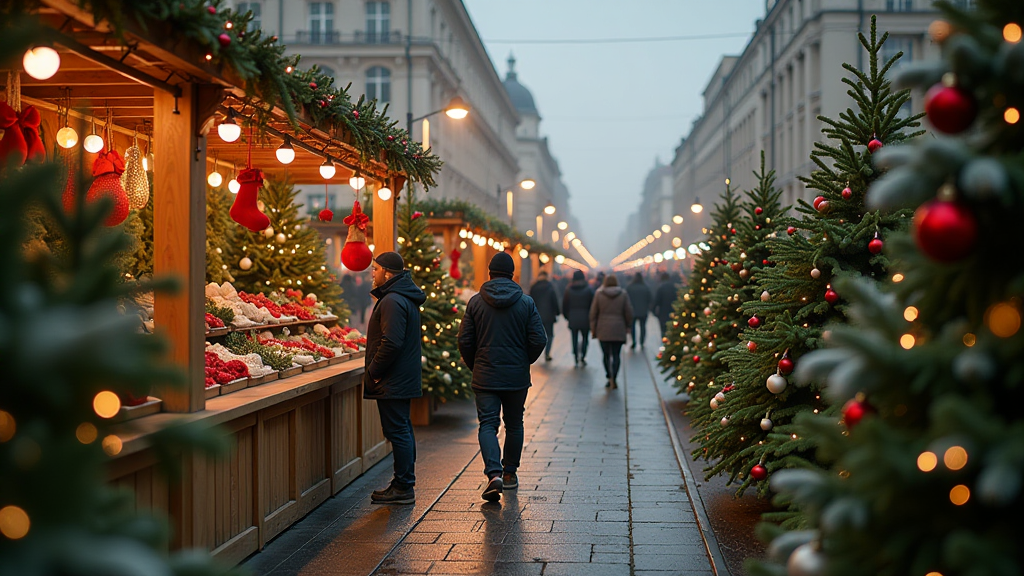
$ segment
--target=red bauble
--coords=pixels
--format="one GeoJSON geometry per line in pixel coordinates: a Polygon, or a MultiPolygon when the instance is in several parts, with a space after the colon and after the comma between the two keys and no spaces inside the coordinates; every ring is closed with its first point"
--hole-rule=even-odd
{"type": "Polygon", "coordinates": [[[222,47],[227,47],[231,42],[231,37],[226,33],[221,33],[218,37],[218,41],[222,47]]]}
{"type": "Polygon", "coordinates": [[[692,359],[695,364],[699,363],[700,359],[700,358],[698,355],[694,355],[692,359]]]}
{"type": "Polygon", "coordinates": [[[769,263],[770,262],[766,259],[763,259],[762,262],[763,265],[768,265],[769,263]]]}
{"type": "Polygon", "coordinates": [[[412,215],[411,219],[414,220],[419,218],[423,216],[423,213],[420,211],[415,211],[412,215]]]}
{"type": "Polygon", "coordinates": [[[763,209],[760,207],[756,207],[755,210],[755,214],[758,215],[762,214],[763,213],[763,209]]]}
{"type": "Polygon", "coordinates": [[[332,221],[333,217],[333,212],[329,209],[325,208],[319,212],[318,216],[320,221],[328,222],[332,221]]]}
{"type": "Polygon", "coordinates": [[[781,373],[785,375],[791,374],[794,369],[795,365],[789,357],[784,357],[778,361],[778,368],[781,373]]]}
{"type": "Polygon", "coordinates": [[[321,108],[326,107],[327,103],[325,100],[319,100],[319,105],[321,108]]]}
{"type": "Polygon", "coordinates": [[[796,232],[796,228],[793,226],[788,226],[787,229],[787,233],[788,235],[792,235],[796,232]]]}
{"type": "Polygon", "coordinates": [[[867,145],[870,152],[873,153],[884,146],[882,142],[876,138],[871,140],[867,145]]]}
{"type": "Polygon", "coordinates": [[[348,235],[341,254],[341,261],[346,268],[355,271],[362,271],[369,267],[373,257],[372,253],[366,244],[365,228],[369,222],[369,217],[363,213],[359,202],[355,200],[352,213],[342,221],[348,226],[348,235]]]}
{"type": "Polygon", "coordinates": [[[828,211],[829,207],[829,203],[827,200],[823,200],[817,204],[816,208],[819,213],[824,213],[828,211]]]}
{"type": "Polygon", "coordinates": [[[761,320],[756,316],[752,316],[748,321],[748,326],[752,328],[756,328],[760,326],[761,324],[761,320]]]}
{"type": "Polygon", "coordinates": [[[742,268],[742,264],[738,263],[734,263],[730,265],[730,267],[733,271],[737,271],[737,272],[742,268]]]}
{"type": "Polygon", "coordinates": [[[389,135],[388,137],[387,135],[387,140],[390,141],[394,141],[394,137],[393,135],[389,135]]]}
{"type": "Polygon", "coordinates": [[[977,106],[973,94],[957,86],[949,87],[940,83],[933,86],[927,93],[925,97],[925,111],[929,120],[934,127],[940,131],[949,134],[959,133],[970,127],[977,115],[977,106]]]}
{"type": "Polygon", "coordinates": [[[208,8],[207,9],[208,13],[212,15],[217,13],[216,7],[211,5],[206,7],[208,8]]]}
{"type": "Polygon", "coordinates": [[[735,235],[737,232],[735,228],[731,228],[730,231],[731,234],[735,235]]]}
{"type": "Polygon", "coordinates": [[[852,428],[861,421],[866,414],[870,411],[870,407],[865,403],[855,399],[851,399],[845,403],[842,409],[843,422],[848,428],[852,428]]]}
{"type": "Polygon", "coordinates": [[[842,190],[841,194],[844,199],[849,200],[852,196],[852,190],[848,187],[847,187],[842,190]]]}
{"type": "Polygon", "coordinates": [[[838,301],[839,297],[837,293],[832,289],[830,288],[826,290],[824,297],[827,303],[834,304],[838,301]]]}
{"type": "Polygon", "coordinates": [[[751,468],[750,475],[755,481],[761,481],[768,477],[768,472],[766,468],[761,464],[757,464],[751,468]]]}
{"type": "Polygon", "coordinates": [[[756,343],[752,341],[748,341],[747,346],[747,347],[750,352],[755,352],[757,348],[757,344],[756,343]]]}
{"type": "Polygon", "coordinates": [[[823,196],[818,196],[816,197],[815,197],[812,203],[813,207],[817,210],[819,209],[819,205],[826,200],[823,196]]]}
{"type": "Polygon", "coordinates": [[[353,110],[352,112],[354,117],[358,119],[359,117],[359,113],[357,110],[353,110]]]}
{"type": "Polygon", "coordinates": [[[310,82],[309,85],[310,88],[314,90],[316,90],[318,86],[317,85],[315,82],[310,82]]]}
{"type": "Polygon", "coordinates": [[[882,252],[883,246],[883,241],[879,238],[876,237],[869,242],[868,247],[869,252],[873,254],[878,254],[882,252]]]}
{"type": "Polygon", "coordinates": [[[913,235],[918,248],[933,260],[946,263],[961,260],[972,252],[977,240],[977,222],[969,207],[964,202],[933,200],[920,206],[914,214],[913,235]]]}

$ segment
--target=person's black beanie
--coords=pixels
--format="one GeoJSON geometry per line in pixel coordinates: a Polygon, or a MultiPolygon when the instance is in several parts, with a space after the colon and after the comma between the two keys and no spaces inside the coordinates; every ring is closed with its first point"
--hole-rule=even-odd
{"type": "Polygon", "coordinates": [[[375,258],[376,263],[389,272],[396,273],[402,272],[405,268],[405,264],[403,258],[396,252],[391,251],[382,253],[375,258]]]}
{"type": "Polygon", "coordinates": [[[585,280],[585,274],[580,270],[576,270],[573,274],[573,281],[584,280],[585,280]]]}
{"type": "Polygon", "coordinates": [[[492,276],[496,276],[509,278],[513,277],[515,270],[515,266],[512,258],[509,254],[502,252],[498,252],[489,262],[488,269],[492,276]]]}

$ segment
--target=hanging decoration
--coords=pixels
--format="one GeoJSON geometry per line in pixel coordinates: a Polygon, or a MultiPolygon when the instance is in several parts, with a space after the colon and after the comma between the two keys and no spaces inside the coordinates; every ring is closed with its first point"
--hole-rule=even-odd
{"type": "Polygon", "coordinates": [[[325,222],[329,222],[333,220],[333,212],[329,208],[329,193],[328,188],[325,182],[325,208],[319,212],[318,216],[319,220],[325,222]]]}
{"type": "Polygon", "coordinates": [[[39,128],[41,120],[38,110],[33,106],[26,107],[20,114],[6,102],[0,102],[0,127],[3,131],[3,136],[0,140],[0,162],[4,163],[8,162],[13,158],[18,167],[30,160],[40,157],[45,157],[45,149],[39,135],[39,128]]]}
{"type": "Polygon", "coordinates": [[[363,271],[370,265],[373,255],[366,243],[365,229],[370,220],[368,216],[362,212],[360,204],[357,199],[353,205],[352,213],[342,221],[349,226],[347,238],[341,254],[341,260],[345,267],[354,271],[363,271]]]}
{"type": "Polygon", "coordinates": [[[137,133],[134,137],[132,146],[126,149],[124,159],[125,168],[121,178],[122,185],[128,198],[129,208],[133,210],[141,210],[148,204],[150,193],[149,181],[142,163],[142,152],[138,144],[137,133]]]}
{"type": "Polygon", "coordinates": [[[454,279],[457,280],[461,278],[461,272],[459,268],[459,260],[461,256],[461,252],[456,248],[451,251],[450,256],[451,263],[449,271],[449,275],[454,279]]]}
{"type": "Polygon", "coordinates": [[[103,196],[109,196],[114,202],[114,208],[105,221],[105,225],[109,227],[120,225],[129,215],[129,200],[121,181],[121,177],[125,169],[123,160],[118,152],[112,148],[105,151],[101,151],[93,164],[92,172],[94,179],[86,195],[86,201],[91,203],[103,196]]]}
{"type": "Polygon", "coordinates": [[[239,190],[229,211],[230,217],[236,222],[254,232],[266,231],[270,226],[270,219],[260,209],[258,198],[258,190],[263,184],[263,174],[260,169],[251,167],[251,153],[253,138],[253,128],[250,124],[250,135],[248,141],[246,167],[238,174],[239,190]]]}

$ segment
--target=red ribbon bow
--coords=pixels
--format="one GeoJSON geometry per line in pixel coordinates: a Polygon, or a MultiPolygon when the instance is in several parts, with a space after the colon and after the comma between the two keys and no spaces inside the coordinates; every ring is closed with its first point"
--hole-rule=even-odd
{"type": "Polygon", "coordinates": [[[353,210],[349,216],[345,217],[343,221],[345,224],[350,226],[355,225],[361,230],[365,231],[366,227],[370,220],[368,216],[362,212],[359,201],[354,201],[353,210]]]}
{"type": "Polygon", "coordinates": [[[112,149],[108,151],[101,151],[93,164],[92,173],[95,178],[109,173],[113,173],[119,176],[125,171],[124,162],[119,153],[112,149]]]}
{"type": "Polygon", "coordinates": [[[3,137],[0,141],[0,160],[5,160],[14,153],[19,165],[24,164],[27,160],[45,156],[45,149],[38,133],[41,120],[39,113],[34,106],[28,106],[20,114],[5,102],[0,102],[0,129],[4,130],[3,137]]]}
{"type": "Polygon", "coordinates": [[[264,179],[262,171],[257,168],[248,168],[240,171],[237,180],[240,184],[245,184],[256,183],[257,187],[262,186],[264,179]]]}

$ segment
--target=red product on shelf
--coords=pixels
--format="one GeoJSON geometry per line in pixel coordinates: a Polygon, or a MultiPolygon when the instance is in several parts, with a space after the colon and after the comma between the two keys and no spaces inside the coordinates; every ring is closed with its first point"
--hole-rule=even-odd
{"type": "Polygon", "coordinates": [[[225,362],[212,352],[205,352],[205,386],[210,387],[216,384],[225,384],[237,379],[249,377],[250,375],[248,368],[244,363],[238,360],[232,360],[225,362]]]}
{"type": "Polygon", "coordinates": [[[223,321],[219,318],[209,313],[205,313],[205,323],[211,328],[221,328],[225,327],[223,321]]]}
{"type": "Polygon", "coordinates": [[[272,301],[263,294],[250,294],[240,290],[238,293],[240,299],[244,302],[260,307],[265,307],[271,314],[275,318],[280,318],[283,312],[280,306],[272,301]]]}

